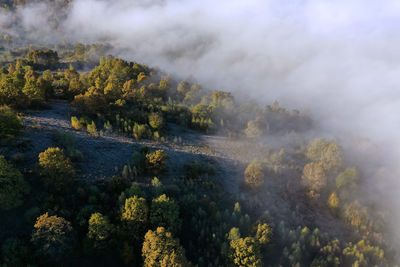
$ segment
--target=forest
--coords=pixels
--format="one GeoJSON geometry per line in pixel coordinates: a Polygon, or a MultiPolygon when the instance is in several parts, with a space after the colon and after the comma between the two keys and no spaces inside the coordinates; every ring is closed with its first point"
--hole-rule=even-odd
{"type": "MultiPolygon", "coordinates": [[[[362,166],[358,166],[339,139],[314,135],[317,122],[309,112],[284,107],[277,101],[264,104],[237,96],[227,88],[222,91],[208,88],[192,77],[183,80],[170,74],[168,70],[110,55],[111,45],[107,43],[84,43],[28,44],[18,36],[5,32],[0,32],[0,266],[292,266],[394,266],[398,265],[397,242],[388,229],[388,221],[391,211],[381,203],[369,199],[364,184],[368,177],[362,166]]],[[[29,1],[0,1],[1,9],[12,10],[29,1]]],[[[57,1],[57,12],[72,1],[57,1]]]]}

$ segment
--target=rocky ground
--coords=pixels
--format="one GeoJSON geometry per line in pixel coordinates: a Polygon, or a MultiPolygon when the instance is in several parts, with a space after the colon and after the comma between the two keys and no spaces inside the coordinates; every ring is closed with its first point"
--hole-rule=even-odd
{"type": "MultiPolygon", "coordinates": [[[[37,155],[49,147],[58,145],[54,139],[54,131],[65,132],[71,134],[75,137],[76,143],[76,148],[82,152],[83,156],[83,161],[79,163],[81,177],[85,179],[92,179],[109,177],[120,172],[122,168],[128,161],[134,152],[139,150],[140,146],[148,146],[155,150],[161,149],[167,152],[169,156],[168,163],[170,176],[179,173],[184,164],[192,161],[205,162],[209,163],[215,166],[218,171],[217,177],[224,177],[224,181],[229,177],[235,177],[235,171],[239,164],[237,160],[230,157],[230,155],[216,150],[209,145],[210,141],[214,141],[220,137],[204,136],[194,131],[181,131],[177,126],[169,125],[169,142],[163,143],[150,140],[142,140],[138,141],[131,137],[123,136],[112,133],[105,133],[101,136],[97,137],[93,137],[83,130],[76,131],[71,125],[71,116],[72,110],[67,102],[59,101],[51,102],[48,109],[27,113],[22,116],[25,128],[25,140],[30,140],[27,155],[32,161],[37,161],[37,155]],[[172,142],[175,136],[180,138],[181,142],[177,143],[172,142]]],[[[232,191],[238,189],[233,187],[233,183],[227,183],[232,191]]]]}

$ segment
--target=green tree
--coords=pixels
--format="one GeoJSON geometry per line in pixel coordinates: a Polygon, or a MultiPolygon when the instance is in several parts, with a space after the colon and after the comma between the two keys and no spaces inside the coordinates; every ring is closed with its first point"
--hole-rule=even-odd
{"type": "Polygon", "coordinates": [[[127,198],[124,205],[122,209],[121,219],[124,224],[125,228],[128,232],[130,237],[132,237],[134,241],[139,241],[143,236],[148,220],[148,216],[149,212],[147,204],[145,199],[137,196],[132,196],[134,197],[127,198]]]}
{"type": "Polygon", "coordinates": [[[152,186],[152,190],[154,195],[157,196],[161,195],[163,191],[163,185],[161,181],[156,177],[154,177],[151,182],[152,186]]]}
{"type": "Polygon", "coordinates": [[[2,248],[2,267],[23,267],[28,265],[30,258],[31,260],[30,253],[31,255],[29,248],[25,242],[20,239],[16,238],[9,238],[3,243],[2,248]]]}
{"type": "Polygon", "coordinates": [[[36,248],[37,254],[41,256],[44,260],[57,261],[70,257],[75,244],[75,237],[73,229],[70,222],[61,217],[55,216],[50,216],[46,213],[37,218],[32,235],[31,239],[36,248]]]}
{"type": "Polygon", "coordinates": [[[245,184],[255,189],[257,189],[261,187],[264,183],[264,174],[260,163],[256,162],[252,162],[246,169],[244,173],[244,178],[245,184]]]}
{"type": "Polygon", "coordinates": [[[15,74],[11,74],[1,75],[0,84],[0,104],[4,104],[9,105],[13,107],[25,107],[27,100],[25,94],[21,91],[24,86],[24,80],[23,75],[16,72],[15,74]]]}
{"type": "Polygon", "coordinates": [[[336,185],[338,189],[348,189],[352,190],[356,189],[358,183],[360,179],[360,175],[357,169],[358,168],[348,168],[342,172],[337,176],[336,181],[336,185]]]}
{"type": "Polygon", "coordinates": [[[181,223],[179,219],[179,207],[177,203],[172,199],[169,198],[164,194],[152,200],[150,215],[150,223],[155,227],[161,226],[172,232],[173,234],[177,234],[180,228],[181,223]]]}
{"type": "Polygon", "coordinates": [[[40,87],[38,83],[35,79],[27,79],[23,88],[22,91],[27,97],[31,103],[38,104],[42,103],[45,101],[46,97],[46,93],[45,88],[40,87]]]}
{"type": "Polygon", "coordinates": [[[82,93],[84,93],[85,89],[83,83],[78,79],[80,78],[74,78],[70,80],[67,94],[71,99],[76,95],[78,95],[82,93]]]}
{"type": "Polygon", "coordinates": [[[158,227],[155,231],[150,230],[146,233],[145,238],[142,249],[142,255],[144,259],[144,266],[148,267],[152,266],[167,267],[180,267],[191,266],[191,265],[185,256],[185,252],[183,248],[179,243],[178,239],[173,238],[171,233],[166,231],[166,229],[162,227],[158,227]]]}
{"type": "Polygon", "coordinates": [[[58,60],[59,60],[57,52],[49,49],[39,49],[37,50],[31,50],[27,53],[26,58],[30,64],[40,65],[45,66],[55,66],[58,64],[58,60]]]}
{"type": "Polygon", "coordinates": [[[230,242],[231,252],[230,257],[235,266],[250,266],[255,267],[262,266],[262,256],[259,243],[255,239],[251,237],[235,239],[230,242]]]}
{"type": "Polygon", "coordinates": [[[112,233],[112,226],[109,221],[107,217],[102,215],[101,213],[93,213],[90,218],[88,224],[88,238],[92,240],[94,245],[95,250],[96,249],[105,249],[109,244],[112,233]]]}
{"type": "Polygon", "coordinates": [[[181,81],[178,85],[177,87],[177,91],[183,98],[190,90],[190,85],[189,83],[185,81],[181,81]]]}
{"type": "Polygon", "coordinates": [[[75,181],[75,171],[69,158],[65,156],[63,152],[60,148],[56,147],[52,147],[39,154],[39,171],[42,178],[44,184],[50,191],[55,192],[61,192],[67,190],[75,181]]]}
{"type": "Polygon", "coordinates": [[[160,130],[163,126],[164,122],[162,116],[156,113],[151,113],[148,118],[149,120],[149,124],[152,128],[156,130],[160,130]]]}
{"type": "Polygon", "coordinates": [[[20,206],[23,202],[23,197],[29,193],[30,189],[29,185],[24,179],[22,174],[10,164],[6,160],[3,156],[0,155],[0,209],[4,210],[8,210],[20,206]]]}
{"type": "Polygon", "coordinates": [[[43,72],[42,77],[39,77],[39,79],[37,81],[39,85],[44,91],[46,96],[46,100],[50,98],[53,95],[54,91],[53,80],[54,82],[54,77],[51,72],[50,70],[47,70],[43,72]]]}
{"type": "Polygon", "coordinates": [[[22,128],[22,123],[20,117],[8,107],[6,106],[0,106],[0,138],[9,137],[13,137],[17,135],[21,132],[22,128]]]}

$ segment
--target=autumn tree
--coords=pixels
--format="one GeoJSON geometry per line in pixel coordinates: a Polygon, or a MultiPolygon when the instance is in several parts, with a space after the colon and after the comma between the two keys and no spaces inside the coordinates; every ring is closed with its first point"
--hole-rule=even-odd
{"type": "Polygon", "coordinates": [[[257,224],[255,231],[255,237],[258,242],[262,245],[264,246],[268,244],[271,240],[272,236],[272,230],[270,226],[266,223],[261,224],[260,222],[259,224],[257,224]]]}
{"type": "Polygon", "coordinates": [[[259,122],[255,120],[252,120],[248,122],[247,127],[245,130],[245,133],[248,138],[257,138],[261,136],[262,135],[262,131],[261,126],[259,122]]]}
{"type": "Polygon", "coordinates": [[[60,148],[56,147],[52,147],[39,154],[39,171],[42,178],[44,184],[50,191],[55,192],[60,192],[64,191],[70,187],[74,183],[75,179],[75,171],[69,158],[65,156],[63,152],[60,148]]]}
{"type": "Polygon", "coordinates": [[[36,253],[44,258],[42,259],[47,259],[51,261],[59,261],[65,258],[69,258],[70,257],[75,244],[75,237],[73,229],[70,222],[61,217],[55,216],[50,216],[46,213],[37,218],[32,235],[31,239],[36,248],[36,253]]]}
{"type": "Polygon", "coordinates": [[[262,266],[262,256],[259,243],[255,239],[251,237],[247,237],[245,238],[241,238],[235,239],[230,241],[230,247],[231,249],[230,258],[235,266],[248,266],[255,267],[262,266]]]}
{"type": "Polygon", "coordinates": [[[383,249],[378,246],[374,246],[367,240],[361,240],[354,244],[351,242],[343,249],[344,263],[345,266],[357,266],[361,267],[376,266],[389,266],[386,258],[385,257],[385,253],[383,249]]]}
{"type": "Polygon", "coordinates": [[[251,187],[252,188],[257,189],[261,187],[264,183],[264,174],[260,163],[258,162],[252,162],[246,169],[244,173],[244,178],[245,184],[251,187]]]}
{"type": "Polygon", "coordinates": [[[327,181],[322,163],[317,163],[313,162],[306,165],[305,166],[303,170],[302,181],[308,190],[308,195],[313,198],[319,198],[321,189],[322,189],[327,185],[327,181]]]}
{"type": "Polygon", "coordinates": [[[331,171],[336,172],[342,167],[343,161],[343,156],[341,150],[338,145],[334,142],[323,139],[314,139],[308,147],[306,153],[307,158],[314,162],[320,163],[323,168],[327,173],[331,171]]]}
{"type": "Polygon", "coordinates": [[[185,256],[185,252],[183,248],[179,243],[178,239],[173,238],[172,234],[162,227],[158,227],[155,231],[150,230],[146,233],[145,238],[142,249],[142,255],[144,259],[144,266],[149,267],[149,266],[172,267],[183,267],[191,265],[185,256]]]}
{"type": "Polygon", "coordinates": [[[337,211],[339,207],[339,198],[338,198],[336,193],[334,192],[332,192],[328,199],[328,203],[327,201],[328,207],[333,214],[337,214],[337,211]]]}
{"type": "Polygon", "coordinates": [[[146,169],[154,173],[154,174],[158,174],[167,169],[167,162],[168,154],[162,150],[157,150],[154,152],[146,154],[146,169]]]}
{"type": "Polygon", "coordinates": [[[175,234],[177,234],[180,228],[179,211],[179,207],[177,203],[172,199],[169,198],[164,194],[152,200],[150,215],[150,222],[155,228],[160,226],[164,227],[169,231],[175,234]]]}
{"type": "Polygon", "coordinates": [[[29,185],[24,179],[23,175],[19,171],[6,161],[4,157],[0,155],[0,210],[8,210],[19,206],[23,203],[23,199],[25,195],[29,193],[30,189],[29,185]]]}

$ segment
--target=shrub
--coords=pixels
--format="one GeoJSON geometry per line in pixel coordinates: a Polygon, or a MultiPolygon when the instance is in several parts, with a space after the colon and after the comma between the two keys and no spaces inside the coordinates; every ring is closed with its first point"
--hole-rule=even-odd
{"type": "Polygon", "coordinates": [[[133,135],[136,140],[147,139],[152,137],[152,133],[148,125],[146,124],[139,124],[135,123],[133,129],[133,135]]]}
{"type": "Polygon", "coordinates": [[[75,177],[75,171],[71,163],[70,159],[66,157],[61,149],[57,147],[52,147],[39,154],[39,171],[43,181],[44,185],[51,191],[56,192],[60,192],[64,191],[74,183],[75,177]]]}
{"type": "Polygon", "coordinates": [[[57,143],[62,146],[66,148],[71,148],[75,146],[76,144],[76,140],[74,135],[70,133],[65,132],[55,131],[54,134],[54,138],[57,143]]]}
{"type": "Polygon", "coordinates": [[[203,164],[196,161],[190,163],[188,163],[184,165],[185,175],[187,178],[192,179],[197,179],[201,177],[203,175],[213,175],[216,173],[215,168],[211,165],[207,163],[203,164]]]}
{"type": "Polygon", "coordinates": [[[13,137],[17,135],[21,132],[22,128],[22,124],[21,120],[12,110],[12,109],[6,106],[1,106],[0,109],[0,138],[9,137],[13,137]]]}
{"type": "Polygon", "coordinates": [[[98,133],[96,125],[94,121],[93,121],[89,124],[87,124],[87,130],[91,136],[98,137],[98,133]]]}
{"type": "Polygon", "coordinates": [[[22,174],[10,164],[7,162],[3,156],[0,156],[0,209],[4,210],[8,210],[19,206],[22,204],[24,195],[29,193],[30,188],[28,183],[24,179],[22,174]]]}
{"type": "Polygon", "coordinates": [[[162,150],[158,150],[152,153],[146,154],[146,169],[151,172],[155,174],[158,174],[167,169],[167,162],[168,154],[162,150]]]}
{"type": "Polygon", "coordinates": [[[72,127],[76,130],[82,129],[83,126],[82,126],[81,122],[77,117],[73,116],[71,118],[71,123],[72,127]]]}

